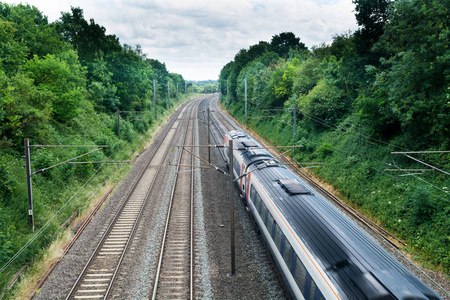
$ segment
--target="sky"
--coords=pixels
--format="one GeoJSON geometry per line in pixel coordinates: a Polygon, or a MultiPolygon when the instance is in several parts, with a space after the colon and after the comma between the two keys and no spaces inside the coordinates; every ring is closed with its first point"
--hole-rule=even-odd
{"type": "Polygon", "coordinates": [[[273,36],[282,32],[293,32],[309,48],[325,43],[330,44],[334,35],[354,31],[357,27],[352,0],[224,0],[220,1],[204,0],[23,0],[0,0],[5,3],[12,4],[26,3],[36,6],[52,23],[61,17],[61,12],[71,12],[71,6],[83,8],[85,20],[93,19],[96,23],[106,28],[106,33],[116,35],[122,44],[133,46],[140,45],[149,58],[157,59],[165,64],[169,72],[181,74],[185,80],[217,80],[223,66],[234,59],[235,54],[241,49],[246,49],[260,41],[270,42],[273,36]]]}

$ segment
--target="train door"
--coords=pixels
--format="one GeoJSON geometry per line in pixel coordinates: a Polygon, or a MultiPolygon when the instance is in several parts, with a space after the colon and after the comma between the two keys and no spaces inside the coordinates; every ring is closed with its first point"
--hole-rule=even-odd
{"type": "MultiPolygon", "coordinates": [[[[245,194],[246,193],[245,186],[246,186],[245,183],[245,177],[247,176],[242,177],[239,181],[239,185],[242,192],[243,193],[245,194]]],[[[240,169],[241,170],[240,175],[241,176],[243,175],[245,171],[244,168],[245,167],[244,163],[242,163],[240,169]]]]}
{"type": "MultiPolygon", "coordinates": [[[[251,174],[248,174],[242,178],[242,190],[245,196],[246,204],[249,208],[250,206],[249,200],[250,186],[251,182],[250,181],[251,174]]],[[[243,172],[246,172],[246,170],[243,170],[243,172]]]]}

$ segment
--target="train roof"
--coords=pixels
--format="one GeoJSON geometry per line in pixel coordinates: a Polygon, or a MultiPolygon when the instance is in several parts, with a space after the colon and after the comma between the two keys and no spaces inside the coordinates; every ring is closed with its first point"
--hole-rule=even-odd
{"type": "MultiPolygon", "coordinates": [[[[227,134],[227,138],[232,138],[234,143],[233,147],[235,148],[237,152],[241,155],[246,166],[257,165],[260,163],[273,159],[272,154],[265,149],[261,149],[262,145],[257,142],[246,134],[240,131],[232,131],[227,134]]],[[[274,159],[272,164],[268,165],[272,166],[279,162],[274,159]]]]}
{"type": "Polygon", "coordinates": [[[442,299],[430,289],[379,245],[348,218],[290,170],[284,167],[276,168],[261,168],[251,174],[263,185],[265,192],[269,194],[275,205],[302,241],[308,248],[339,290],[350,299],[442,299]]]}

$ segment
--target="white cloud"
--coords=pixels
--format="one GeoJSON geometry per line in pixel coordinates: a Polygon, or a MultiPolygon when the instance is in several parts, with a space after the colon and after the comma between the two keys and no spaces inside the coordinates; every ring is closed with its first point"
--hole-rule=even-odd
{"type": "MultiPolygon", "coordinates": [[[[26,0],[30,5],[34,5],[49,17],[50,22],[57,20],[60,16],[60,11],[69,12],[71,6],[83,8],[85,19],[94,19],[96,23],[106,28],[108,34],[116,34],[122,43],[133,45],[140,44],[149,57],[165,62],[169,71],[182,74],[185,79],[217,79],[221,68],[232,59],[239,50],[262,41],[270,41],[273,35],[290,30],[309,47],[325,42],[330,43],[333,35],[356,29],[356,23],[353,12],[354,6],[351,0],[285,0],[281,1],[265,0],[237,0],[221,1],[199,0],[77,0],[26,0]]],[[[19,0],[10,0],[9,3],[21,3],[19,0]]]]}

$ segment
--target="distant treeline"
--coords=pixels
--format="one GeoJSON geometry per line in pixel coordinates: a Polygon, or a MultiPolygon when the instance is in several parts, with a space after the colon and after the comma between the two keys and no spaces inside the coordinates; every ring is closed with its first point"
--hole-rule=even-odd
{"type": "Polygon", "coordinates": [[[228,102],[223,102],[237,117],[244,121],[244,82],[247,81],[248,125],[275,144],[300,144],[305,146],[290,154],[299,162],[319,161],[326,163],[322,168],[311,170],[334,186],[346,198],[406,240],[410,251],[448,273],[450,269],[450,157],[448,153],[416,154],[416,158],[447,172],[407,172],[403,169],[421,170],[430,168],[403,155],[392,155],[390,152],[450,150],[450,93],[449,2],[436,0],[386,0],[376,1],[354,0],[358,31],[335,35],[331,44],[322,44],[308,49],[291,31],[275,35],[270,42],[262,41],[238,52],[232,61],[224,66],[220,74],[221,93],[228,96],[228,102]],[[297,112],[297,132],[293,135],[293,109],[297,112]],[[397,169],[396,173],[384,169],[397,169]]]}
{"type": "Polygon", "coordinates": [[[218,81],[216,80],[211,80],[195,81],[189,80],[186,82],[190,83],[194,85],[201,86],[212,85],[217,84],[218,81]]]}
{"type": "Polygon", "coordinates": [[[187,81],[187,87],[188,91],[192,91],[193,90],[188,88],[192,86],[194,92],[203,93],[213,93],[218,92],[218,81],[216,80],[206,80],[202,81],[187,81]]]}

